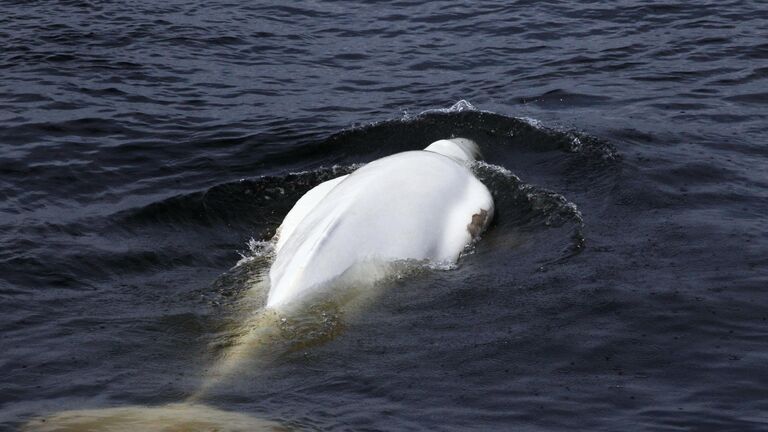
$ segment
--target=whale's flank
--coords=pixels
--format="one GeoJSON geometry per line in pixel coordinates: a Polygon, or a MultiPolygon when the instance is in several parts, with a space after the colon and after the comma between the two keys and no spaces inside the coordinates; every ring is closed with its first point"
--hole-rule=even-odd
{"type": "Polygon", "coordinates": [[[394,261],[413,260],[440,263],[455,263],[463,249],[484,230],[493,214],[493,200],[488,190],[472,173],[466,165],[479,154],[478,146],[470,139],[437,140],[424,151],[411,151],[397,154],[374,161],[343,178],[327,181],[306,194],[289,213],[280,232],[276,257],[270,270],[270,289],[267,302],[269,308],[285,309],[327,289],[329,284],[358,264],[367,263],[371,265],[370,278],[364,275],[354,283],[372,283],[387,272],[374,270],[375,265],[384,266],[394,261]]]}

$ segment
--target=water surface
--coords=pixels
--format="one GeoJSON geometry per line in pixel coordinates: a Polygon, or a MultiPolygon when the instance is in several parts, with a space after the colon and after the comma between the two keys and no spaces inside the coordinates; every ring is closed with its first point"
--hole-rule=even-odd
{"type": "Polygon", "coordinates": [[[297,198],[313,185],[381,156],[424,147],[435,139],[462,135],[479,141],[489,165],[477,170],[498,201],[497,219],[479,244],[452,270],[419,271],[391,281],[363,309],[334,311],[332,337],[291,350],[206,396],[207,406],[264,418],[302,430],[763,430],[767,428],[768,234],[768,118],[768,8],[760,1],[482,2],[299,2],[292,4],[169,1],[162,2],[8,1],[0,3],[0,336],[0,428],[12,430],[34,416],[61,410],[175,403],[195,392],[217,353],[217,341],[238,315],[240,296],[267,263],[258,259],[232,269],[242,258],[255,256],[248,242],[268,239],[297,198]]]}

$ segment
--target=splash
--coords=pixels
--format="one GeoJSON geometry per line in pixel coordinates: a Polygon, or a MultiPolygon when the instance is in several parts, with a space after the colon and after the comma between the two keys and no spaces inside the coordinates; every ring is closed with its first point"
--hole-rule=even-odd
{"type": "Polygon", "coordinates": [[[544,130],[545,128],[543,124],[540,120],[534,118],[526,117],[521,117],[518,119],[533,127],[540,130],[544,130]]]}
{"type": "Polygon", "coordinates": [[[422,111],[417,115],[413,116],[406,111],[401,119],[404,121],[409,121],[417,119],[425,115],[434,114],[447,114],[469,112],[485,112],[480,110],[470,102],[464,99],[462,99],[447,108],[435,108],[422,111]]]}
{"type": "Polygon", "coordinates": [[[302,171],[290,172],[289,175],[298,176],[305,176],[309,175],[315,177],[318,183],[327,180],[338,177],[339,176],[348,174],[366,165],[365,163],[354,163],[356,164],[340,165],[336,164],[329,167],[325,166],[321,166],[315,169],[302,171]]]}
{"type": "Polygon", "coordinates": [[[472,111],[476,111],[478,110],[473,104],[466,100],[462,99],[457,102],[450,107],[444,112],[455,112],[472,111]]]}
{"type": "Polygon", "coordinates": [[[494,173],[515,181],[519,182],[521,180],[508,169],[498,165],[488,163],[484,161],[473,161],[470,165],[470,167],[477,176],[481,175],[485,172],[494,173]]]}
{"type": "Polygon", "coordinates": [[[251,238],[247,244],[248,251],[238,251],[238,254],[242,257],[237,262],[234,267],[238,267],[247,264],[251,263],[258,259],[270,259],[274,253],[274,241],[270,240],[258,240],[251,238]]]}

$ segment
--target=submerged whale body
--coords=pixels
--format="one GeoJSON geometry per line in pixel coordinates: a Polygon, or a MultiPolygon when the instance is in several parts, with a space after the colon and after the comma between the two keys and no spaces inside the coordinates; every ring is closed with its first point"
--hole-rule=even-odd
{"type": "Polygon", "coordinates": [[[371,282],[385,275],[385,264],[403,260],[416,260],[439,264],[455,264],[463,249],[486,228],[493,215],[494,205],[490,192],[473,174],[466,165],[479,155],[476,143],[467,139],[455,138],[434,142],[424,150],[403,152],[376,160],[350,174],[324,182],[306,193],[290,211],[277,231],[275,247],[276,256],[269,272],[270,286],[267,302],[267,308],[280,309],[291,307],[325,289],[334,281],[357,270],[365,275],[365,282],[371,282]]]}
{"type": "Polygon", "coordinates": [[[387,275],[389,263],[405,260],[415,260],[443,264],[454,264],[464,248],[486,228],[492,217],[494,209],[493,200],[487,188],[473,175],[466,165],[478,156],[477,144],[467,139],[438,140],[424,150],[400,153],[374,161],[352,173],[320,184],[300,198],[279,226],[274,245],[276,255],[269,272],[269,290],[266,308],[255,311],[244,323],[202,382],[200,389],[183,402],[155,407],[139,406],[65,411],[31,420],[21,427],[26,432],[53,432],[107,431],[116,432],[185,430],[189,431],[268,431],[289,430],[283,425],[246,414],[222,410],[199,403],[214,387],[224,384],[253,358],[273,352],[273,335],[283,321],[281,314],[312,299],[314,295],[325,292],[350,273],[357,277],[354,282],[371,283],[387,275]]]}

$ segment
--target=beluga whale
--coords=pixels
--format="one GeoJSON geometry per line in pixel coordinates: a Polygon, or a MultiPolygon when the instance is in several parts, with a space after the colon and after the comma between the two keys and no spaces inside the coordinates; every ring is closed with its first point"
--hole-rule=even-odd
{"type": "Polygon", "coordinates": [[[200,402],[210,397],[210,391],[241,371],[279,351],[280,327],[286,316],[295,316],[347,286],[369,289],[396,270],[396,263],[414,263],[451,268],[468,246],[472,245],[487,228],[494,215],[494,200],[488,188],[474,176],[470,166],[480,155],[477,143],[465,137],[437,140],[422,150],[402,152],[372,161],[350,173],[321,183],[304,194],[286,215],[271,241],[273,256],[267,274],[248,291],[267,293],[262,305],[246,315],[201,381],[199,389],[183,402],[159,406],[133,406],[65,411],[30,421],[21,428],[25,431],[165,431],[169,430],[210,431],[290,430],[284,425],[245,414],[217,409],[200,402]]]}
{"type": "Polygon", "coordinates": [[[276,309],[289,308],[311,299],[341,278],[356,278],[368,283],[384,276],[387,264],[397,261],[409,260],[441,265],[456,263],[462,251],[485,230],[494,215],[494,201],[487,187],[476,178],[468,166],[480,155],[477,143],[465,138],[453,138],[436,141],[423,150],[402,152],[373,161],[351,173],[322,183],[303,195],[287,215],[276,233],[275,258],[269,272],[270,287],[266,307],[276,309]]]}

